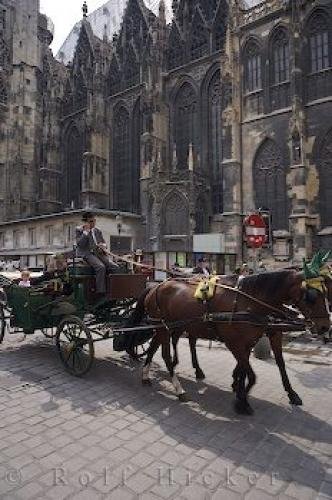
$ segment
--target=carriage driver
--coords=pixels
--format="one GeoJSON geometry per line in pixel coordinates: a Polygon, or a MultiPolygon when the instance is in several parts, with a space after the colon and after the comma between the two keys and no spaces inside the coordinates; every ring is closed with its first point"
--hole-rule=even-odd
{"type": "Polygon", "coordinates": [[[83,213],[82,219],[83,225],[76,228],[77,256],[83,258],[88,264],[94,268],[96,275],[96,291],[99,296],[104,296],[106,291],[106,273],[117,273],[120,267],[115,262],[111,261],[107,255],[107,247],[101,230],[96,227],[96,219],[94,214],[90,212],[83,213]]]}

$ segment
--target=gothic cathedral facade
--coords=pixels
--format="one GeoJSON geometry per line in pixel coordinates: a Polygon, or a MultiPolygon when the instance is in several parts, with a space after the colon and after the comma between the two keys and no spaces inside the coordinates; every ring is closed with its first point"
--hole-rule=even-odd
{"type": "Polygon", "coordinates": [[[248,251],[243,241],[243,216],[259,207],[270,214],[270,244],[262,250],[266,258],[299,261],[318,247],[332,248],[332,0],[267,0],[247,9],[240,0],[173,0],[173,21],[167,25],[164,1],[160,0],[159,15],[152,13],[141,0],[128,0],[120,31],[110,40],[97,38],[92,31],[85,13],[73,61],[67,66],[55,60],[49,47],[52,35],[48,20],[38,12],[38,0],[0,0],[0,221],[10,220],[82,207],[109,209],[140,214],[145,228],[144,248],[148,251],[192,251],[194,234],[220,233],[224,235],[224,253],[246,258],[248,251]]]}

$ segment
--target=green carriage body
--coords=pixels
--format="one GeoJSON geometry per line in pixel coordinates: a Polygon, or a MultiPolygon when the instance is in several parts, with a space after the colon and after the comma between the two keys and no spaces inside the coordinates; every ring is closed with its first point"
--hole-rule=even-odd
{"type": "Polygon", "coordinates": [[[22,328],[26,333],[33,333],[35,330],[49,328],[57,326],[61,317],[68,314],[76,314],[81,317],[79,309],[72,297],[58,299],[51,296],[42,289],[33,287],[29,288],[20,287],[17,285],[10,285],[6,290],[8,305],[11,310],[11,326],[18,328],[22,328]]]}
{"type": "MultiPolygon", "coordinates": [[[[68,372],[77,376],[84,375],[91,367],[94,356],[94,343],[98,341],[113,338],[115,350],[126,350],[132,355],[138,356],[136,347],[145,345],[145,340],[151,338],[153,332],[149,329],[149,335],[128,338],[128,334],[123,330],[138,298],[146,288],[146,276],[137,274],[114,274],[107,277],[105,298],[101,299],[96,294],[96,286],[94,273],[91,268],[85,265],[78,265],[74,263],[67,272],[56,278],[37,286],[21,287],[14,283],[0,279],[0,284],[6,293],[0,295],[0,345],[3,340],[5,332],[16,333],[21,330],[26,334],[32,334],[40,329],[47,338],[54,338],[60,358],[68,372]]],[[[146,352],[142,346],[141,356],[146,352]]]]}

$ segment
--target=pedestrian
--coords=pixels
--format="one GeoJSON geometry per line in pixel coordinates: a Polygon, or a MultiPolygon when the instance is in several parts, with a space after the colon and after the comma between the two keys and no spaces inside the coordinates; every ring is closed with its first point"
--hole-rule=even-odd
{"type": "Polygon", "coordinates": [[[21,271],[21,280],[20,280],[18,285],[21,287],[29,287],[31,286],[30,279],[30,273],[28,269],[25,269],[21,271]]]}
{"type": "Polygon", "coordinates": [[[207,277],[210,276],[210,270],[207,264],[207,261],[203,258],[199,258],[197,265],[193,270],[193,274],[201,274],[207,277]]]}

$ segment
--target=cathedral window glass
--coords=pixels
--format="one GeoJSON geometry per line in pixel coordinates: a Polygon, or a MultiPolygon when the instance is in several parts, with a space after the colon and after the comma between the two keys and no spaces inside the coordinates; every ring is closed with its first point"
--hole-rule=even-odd
{"type": "Polygon", "coordinates": [[[67,205],[73,208],[77,208],[80,207],[81,192],[82,186],[82,174],[83,154],[84,150],[82,137],[77,128],[73,125],[68,132],[66,138],[66,158],[67,180],[67,205]]]}
{"type": "Polygon", "coordinates": [[[194,162],[197,152],[198,143],[197,136],[197,98],[193,88],[190,84],[185,83],[178,92],[175,102],[175,138],[177,161],[177,168],[180,170],[186,170],[189,166],[189,153],[192,152],[194,162]]]}
{"type": "Polygon", "coordinates": [[[133,169],[132,176],[132,191],[131,212],[139,212],[140,206],[140,166],[141,144],[142,122],[141,103],[139,99],[134,107],[133,120],[133,158],[132,165],[133,169]]]}
{"type": "Polygon", "coordinates": [[[221,83],[221,77],[219,69],[214,75],[211,80],[208,91],[209,111],[208,129],[209,145],[209,164],[212,181],[213,213],[221,213],[223,210],[223,197],[222,174],[222,169],[221,165],[222,161],[222,106],[221,83]]]}
{"type": "Polygon", "coordinates": [[[8,47],[5,41],[1,36],[1,33],[0,35],[0,71],[6,69],[7,66],[9,61],[9,52],[8,47]]]}
{"type": "Polygon", "coordinates": [[[261,72],[261,56],[258,52],[256,47],[252,46],[250,51],[247,55],[246,67],[247,71],[247,76],[246,80],[247,84],[247,90],[250,92],[255,91],[261,89],[262,85],[261,72]]]}
{"type": "Polygon", "coordinates": [[[320,181],[319,183],[320,187],[320,193],[319,197],[321,221],[323,227],[332,226],[332,128],[325,138],[321,147],[318,160],[320,181]]]}
{"type": "Polygon", "coordinates": [[[3,80],[0,74],[0,104],[7,104],[8,96],[6,88],[3,80]]]}
{"type": "Polygon", "coordinates": [[[283,31],[279,31],[273,42],[273,83],[278,84],[289,80],[289,45],[288,40],[286,35],[283,31]]]}
{"type": "Polygon", "coordinates": [[[116,112],[114,116],[113,147],[114,184],[114,208],[119,210],[130,211],[132,202],[132,179],[130,151],[131,151],[130,144],[130,118],[129,113],[124,107],[120,107],[116,112]]]}
{"type": "Polygon", "coordinates": [[[310,50],[311,72],[313,73],[318,72],[327,68],[330,66],[329,55],[329,38],[328,29],[324,19],[321,15],[316,15],[312,20],[310,26],[310,36],[309,40],[310,46],[310,50]]]}
{"type": "Polygon", "coordinates": [[[321,98],[331,96],[332,78],[331,57],[331,33],[329,30],[329,24],[327,13],[318,11],[313,14],[308,23],[308,46],[306,56],[308,62],[307,73],[307,101],[312,101],[321,98]]]}
{"type": "Polygon", "coordinates": [[[286,176],[286,170],[283,157],[281,152],[274,141],[267,138],[260,147],[256,155],[253,168],[253,177],[255,197],[255,204],[257,209],[261,208],[268,209],[271,213],[271,223],[274,230],[288,230],[289,202],[287,195],[286,176]]]}
{"type": "Polygon", "coordinates": [[[271,77],[272,88],[271,89],[271,104],[272,110],[288,107],[290,104],[290,71],[289,48],[289,43],[288,36],[285,30],[279,29],[275,34],[272,40],[271,57],[272,70],[271,77]]]}
{"type": "Polygon", "coordinates": [[[244,107],[246,115],[257,115],[263,113],[262,70],[262,58],[259,46],[255,41],[251,40],[247,45],[244,56],[245,90],[244,107]]]}

